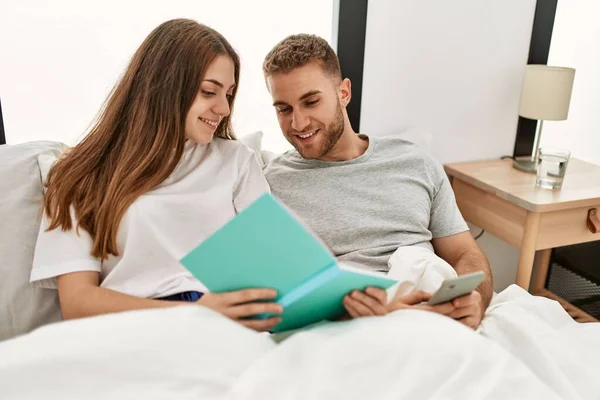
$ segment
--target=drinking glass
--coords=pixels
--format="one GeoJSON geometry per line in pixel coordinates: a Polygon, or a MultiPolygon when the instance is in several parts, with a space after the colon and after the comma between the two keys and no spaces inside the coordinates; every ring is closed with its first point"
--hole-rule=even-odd
{"type": "Polygon", "coordinates": [[[552,147],[543,147],[539,149],[537,169],[536,186],[547,189],[560,189],[562,186],[568,163],[570,157],[570,153],[568,150],[552,147]]]}

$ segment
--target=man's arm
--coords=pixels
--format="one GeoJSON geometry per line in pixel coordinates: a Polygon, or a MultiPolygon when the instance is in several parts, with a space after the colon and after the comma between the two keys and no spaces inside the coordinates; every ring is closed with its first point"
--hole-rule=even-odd
{"type": "Polygon", "coordinates": [[[477,294],[474,293],[454,301],[453,302],[457,309],[455,319],[469,318],[469,320],[463,322],[472,327],[477,327],[481,321],[483,315],[491,300],[493,292],[492,274],[488,260],[479,247],[473,238],[470,232],[466,231],[461,233],[445,237],[431,239],[436,254],[450,264],[456,271],[458,275],[462,275],[472,272],[483,271],[486,276],[483,282],[476,290],[477,294]],[[473,303],[479,303],[476,307],[473,303]],[[462,307],[463,311],[459,311],[462,307]]]}

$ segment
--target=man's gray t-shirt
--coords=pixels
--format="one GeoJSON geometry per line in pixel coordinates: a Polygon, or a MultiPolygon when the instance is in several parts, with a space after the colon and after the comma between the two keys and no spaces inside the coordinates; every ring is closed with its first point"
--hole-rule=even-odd
{"type": "Polygon", "coordinates": [[[368,137],[360,135],[364,140],[369,140],[369,145],[364,154],[353,160],[336,162],[303,159],[296,150],[291,150],[273,160],[265,169],[265,174],[273,193],[289,207],[323,240],[340,260],[353,263],[378,271],[388,271],[388,259],[398,247],[416,245],[424,246],[432,250],[431,239],[452,235],[469,230],[457,207],[452,189],[442,166],[431,156],[414,144],[392,137],[368,137]]]}

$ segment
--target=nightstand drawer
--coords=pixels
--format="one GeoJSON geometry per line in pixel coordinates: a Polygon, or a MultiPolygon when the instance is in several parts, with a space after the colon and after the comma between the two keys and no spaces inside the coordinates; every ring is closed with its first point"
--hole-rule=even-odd
{"type": "Polygon", "coordinates": [[[539,230],[536,245],[536,250],[544,249],[574,244],[600,240],[600,233],[592,234],[587,226],[588,211],[592,208],[596,208],[600,211],[600,203],[594,206],[590,206],[558,211],[542,213],[540,220],[539,230]]]}
{"type": "Polygon", "coordinates": [[[519,248],[523,239],[525,223],[528,211],[492,194],[484,191],[458,179],[452,180],[452,186],[455,193],[457,204],[461,213],[466,220],[480,227],[485,227],[485,230],[510,244],[515,247],[519,248]]]}

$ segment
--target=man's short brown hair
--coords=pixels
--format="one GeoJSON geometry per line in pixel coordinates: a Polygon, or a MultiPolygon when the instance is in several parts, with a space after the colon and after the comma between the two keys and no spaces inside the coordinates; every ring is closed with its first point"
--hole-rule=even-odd
{"type": "Polygon", "coordinates": [[[287,73],[295,69],[316,61],[323,68],[324,72],[340,81],[342,77],[338,58],[331,46],[323,38],[310,34],[296,34],[287,37],[281,41],[267,54],[263,63],[263,70],[265,77],[281,73],[287,73]]]}

